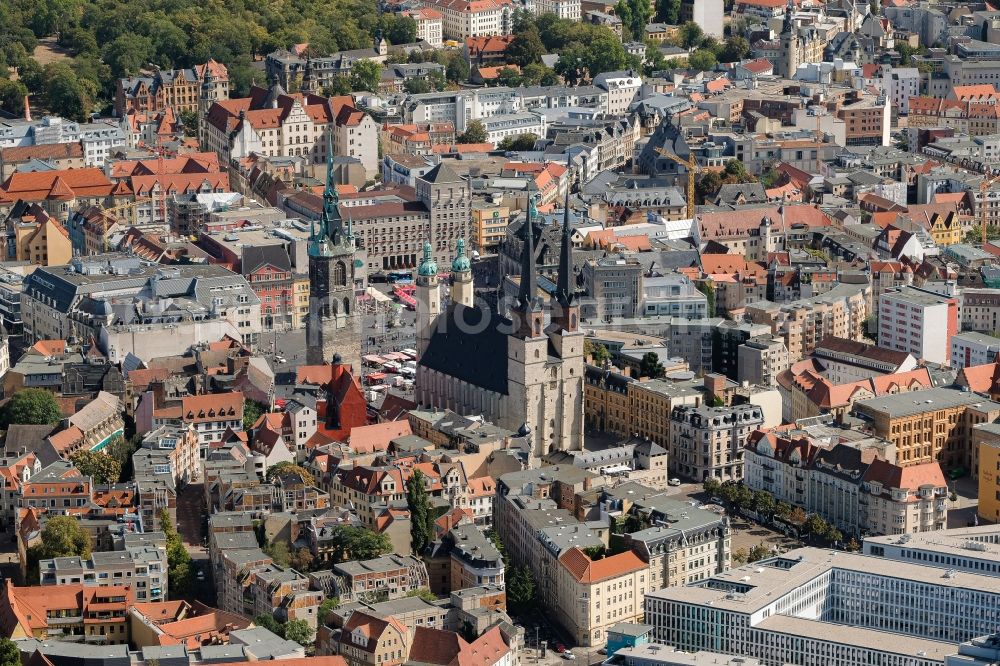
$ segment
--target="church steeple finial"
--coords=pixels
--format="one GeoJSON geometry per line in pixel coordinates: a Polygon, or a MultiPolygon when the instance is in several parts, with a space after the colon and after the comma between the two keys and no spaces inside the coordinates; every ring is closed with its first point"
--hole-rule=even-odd
{"type": "Polygon", "coordinates": [[[522,252],[519,292],[519,304],[522,310],[527,311],[537,309],[537,276],[534,246],[534,219],[537,214],[536,201],[537,193],[529,195],[527,216],[524,226],[524,244],[522,252]]]}

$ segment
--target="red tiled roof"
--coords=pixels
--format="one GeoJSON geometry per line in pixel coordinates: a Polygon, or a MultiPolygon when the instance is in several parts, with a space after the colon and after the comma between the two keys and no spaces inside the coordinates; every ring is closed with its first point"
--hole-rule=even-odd
{"type": "Polygon", "coordinates": [[[560,562],[578,582],[587,584],[599,582],[646,568],[643,562],[633,551],[628,551],[593,561],[578,546],[568,550],[559,558],[560,562]]]}

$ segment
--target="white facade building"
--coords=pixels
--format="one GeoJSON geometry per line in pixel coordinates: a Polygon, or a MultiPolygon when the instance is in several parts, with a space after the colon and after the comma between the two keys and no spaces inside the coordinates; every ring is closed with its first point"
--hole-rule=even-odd
{"type": "Polygon", "coordinates": [[[943,364],[948,362],[950,357],[949,334],[957,333],[957,304],[955,299],[913,287],[904,287],[897,290],[883,293],[879,300],[879,346],[888,349],[908,352],[918,359],[943,364]]]}
{"type": "Polygon", "coordinates": [[[605,111],[608,115],[615,116],[622,115],[637,98],[642,85],[642,77],[636,72],[629,70],[603,73],[594,78],[593,84],[597,87],[607,91],[608,95],[605,111]]]}
{"type": "Polygon", "coordinates": [[[1000,352],[1000,338],[983,333],[965,332],[951,336],[950,364],[953,369],[959,370],[966,367],[993,363],[1000,352]]]}
{"type": "Polygon", "coordinates": [[[535,0],[534,5],[536,15],[548,13],[554,14],[560,18],[579,21],[581,17],[581,4],[580,0],[535,0]]]}
{"type": "Polygon", "coordinates": [[[539,137],[546,137],[546,121],[543,115],[532,112],[524,112],[513,114],[493,116],[481,119],[482,123],[487,135],[487,141],[497,146],[503,139],[509,137],[514,138],[520,135],[529,133],[539,137]]]}
{"type": "Polygon", "coordinates": [[[883,77],[883,90],[886,94],[889,102],[897,108],[899,115],[909,115],[909,98],[920,95],[920,72],[915,68],[886,68],[883,77]]]}
{"type": "Polygon", "coordinates": [[[973,573],[956,574],[938,568],[825,549],[803,548],[719,574],[697,585],[669,588],[646,594],[645,622],[654,626],[653,640],[689,652],[705,650],[759,659],[766,665],[798,664],[912,666],[938,666],[955,650],[955,644],[995,632],[1000,611],[1000,579],[973,573]]]}

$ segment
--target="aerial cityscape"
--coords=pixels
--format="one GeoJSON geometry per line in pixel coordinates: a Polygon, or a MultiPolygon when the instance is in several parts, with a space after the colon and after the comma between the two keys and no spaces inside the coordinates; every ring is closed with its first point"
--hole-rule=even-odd
{"type": "Polygon", "coordinates": [[[998,666],[1000,648],[1000,8],[935,0],[0,0],[0,486],[0,666],[429,666],[998,666]]]}

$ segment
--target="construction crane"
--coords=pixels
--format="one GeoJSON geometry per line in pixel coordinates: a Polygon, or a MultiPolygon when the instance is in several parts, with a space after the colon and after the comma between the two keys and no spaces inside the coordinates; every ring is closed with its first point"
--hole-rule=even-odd
{"type": "Polygon", "coordinates": [[[990,186],[1000,180],[1000,173],[994,172],[994,175],[985,174],[980,185],[980,206],[981,240],[984,250],[987,243],[988,216],[987,209],[987,199],[990,186]]]}
{"type": "Polygon", "coordinates": [[[119,221],[118,211],[128,211],[128,215],[123,219],[130,225],[134,225],[137,220],[136,210],[141,205],[152,203],[153,199],[149,197],[140,198],[114,206],[106,207],[101,203],[97,204],[101,214],[101,223],[103,227],[103,236],[102,240],[105,252],[109,250],[108,243],[108,230],[113,223],[119,221]]]}
{"type": "Polygon", "coordinates": [[[684,160],[678,156],[663,149],[658,147],[654,147],[655,152],[687,168],[687,215],[688,219],[694,219],[695,215],[695,184],[696,174],[700,172],[694,154],[690,155],[688,160],[684,160]]]}

